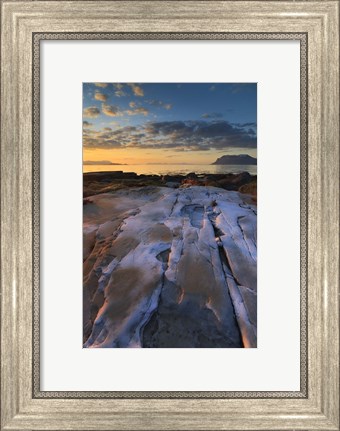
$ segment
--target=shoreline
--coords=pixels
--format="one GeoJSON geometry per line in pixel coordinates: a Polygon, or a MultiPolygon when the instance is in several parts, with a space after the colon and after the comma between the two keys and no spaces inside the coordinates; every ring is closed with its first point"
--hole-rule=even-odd
{"type": "Polygon", "coordinates": [[[239,192],[243,194],[250,195],[255,205],[257,200],[257,175],[252,175],[248,172],[219,174],[197,174],[193,172],[183,175],[177,175],[137,174],[134,172],[125,172],[117,170],[118,171],[83,172],[83,198],[86,198],[103,193],[108,193],[125,188],[136,187],[148,187],[152,186],[159,187],[165,187],[174,189],[179,188],[186,188],[192,186],[217,187],[226,190],[239,192]]]}

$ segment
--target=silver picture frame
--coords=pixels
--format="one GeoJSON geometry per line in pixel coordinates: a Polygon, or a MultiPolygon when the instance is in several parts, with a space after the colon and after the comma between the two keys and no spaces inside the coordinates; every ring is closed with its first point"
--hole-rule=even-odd
{"type": "Polygon", "coordinates": [[[40,430],[44,429],[101,430],[131,429],[136,430],[201,430],[216,429],[272,430],[276,429],[339,430],[339,1],[198,1],[90,1],[84,0],[62,1],[9,1],[2,1],[1,58],[1,382],[1,429],[40,430]],[[300,391],[232,392],[191,391],[157,392],[40,391],[40,66],[40,44],[42,40],[175,40],[297,40],[300,44],[300,284],[300,391]]]}

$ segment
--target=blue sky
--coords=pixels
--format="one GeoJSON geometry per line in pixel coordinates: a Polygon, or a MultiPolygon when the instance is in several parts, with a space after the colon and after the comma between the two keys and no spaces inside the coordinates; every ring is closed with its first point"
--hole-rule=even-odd
{"type": "Polygon", "coordinates": [[[119,163],[128,163],[169,162],[170,157],[174,163],[187,162],[192,159],[194,163],[210,163],[223,154],[249,154],[256,157],[257,125],[257,85],[253,83],[116,83],[83,83],[83,134],[84,160],[106,160],[119,163]]]}

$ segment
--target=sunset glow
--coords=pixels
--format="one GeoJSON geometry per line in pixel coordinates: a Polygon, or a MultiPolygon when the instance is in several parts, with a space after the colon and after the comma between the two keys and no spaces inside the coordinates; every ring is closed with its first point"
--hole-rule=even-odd
{"type": "Polygon", "coordinates": [[[236,154],[245,153],[256,158],[256,84],[242,83],[233,84],[215,83],[190,84],[186,83],[158,84],[85,83],[83,87],[83,162],[107,162],[130,165],[143,164],[210,164],[223,154],[236,154]]]}

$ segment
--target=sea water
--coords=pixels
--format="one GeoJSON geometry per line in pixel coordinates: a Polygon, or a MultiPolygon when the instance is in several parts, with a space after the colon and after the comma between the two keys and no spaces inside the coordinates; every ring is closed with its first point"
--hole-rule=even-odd
{"type": "Polygon", "coordinates": [[[222,165],[200,164],[137,164],[135,165],[83,165],[83,172],[117,171],[130,172],[134,172],[139,175],[142,174],[150,175],[154,174],[159,175],[185,175],[194,171],[197,174],[222,174],[233,173],[248,172],[253,175],[257,174],[257,165],[222,165]]]}

